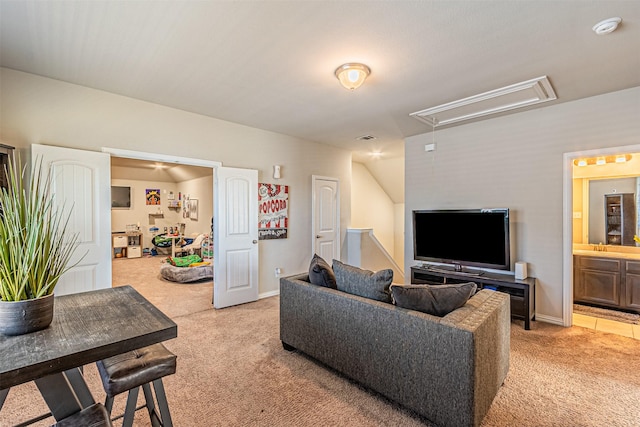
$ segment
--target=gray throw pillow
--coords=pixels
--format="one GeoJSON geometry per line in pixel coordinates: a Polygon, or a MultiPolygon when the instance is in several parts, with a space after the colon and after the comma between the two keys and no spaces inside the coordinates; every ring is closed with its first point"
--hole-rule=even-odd
{"type": "Polygon", "coordinates": [[[381,270],[375,273],[371,271],[362,269],[342,263],[333,259],[333,270],[336,277],[337,289],[352,294],[379,301],[391,303],[391,296],[389,290],[393,277],[393,271],[390,269],[381,270]]]}
{"type": "Polygon", "coordinates": [[[325,260],[316,254],[314,254],[309,267],[309,279],[312,284],[336,289],[336,278],[331,267],[325,260]]]}
{"type": "Polygon", "coordinates": [[[474,282],[467,282],[469,283],[442,285],[405,285],[393,284],[390,288],[394,303],[398,306],[408,309],[415,310],[441,317],[464,305],[469,298],[476,292],[477,286],[474,282]]]}

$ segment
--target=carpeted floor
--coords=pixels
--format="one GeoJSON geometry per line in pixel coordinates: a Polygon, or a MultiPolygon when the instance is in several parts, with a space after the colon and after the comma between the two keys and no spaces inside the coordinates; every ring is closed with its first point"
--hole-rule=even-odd
{"type": "MultiPolygon", "coordinates": [[[[279,338],[279,298],[274,297],[222,310],[211,310],[211,283],[195,285],[174,285],[146,273],[147,284],[140,285],[140,291],[166,313],[174,313],[179,337],[164,344],[178,356],[178,372],[164,379],[174,423],[177,427],[200,426],[430,426],[428,422],[329,370],[301,354],[283,351],[279,338]]],[[[509,375],[482,424],[483,427],[502,426],[569,427],[640,426],[640,341],[577,327],[565,328],[534,321],[531,331],[524,331],[521,322],[513,322],[511,332],[511,365],[509,375]]],[[[0,416],[0,426],[10,426],[47,410],[33,384],[24,384],[11,390],[0,416]]],[[[104,396],[94,364],[86,367],[86,375],[90,388],[99,401],[104,396]]],[[[135,425],[149,426],[148,416],[142,410],[137,414],[135,425]]],[[[116,398],[116,410],[123,408],[125,396],[116,398]]],[[[53,422],[49,419],[36,425],[47,426],[53,422]]],[[[142,270],[143,260],[138,267],[131,264],[133,270],[142,270]]],[[[128,277],[133,280],[134,271],[128,277]]]]}

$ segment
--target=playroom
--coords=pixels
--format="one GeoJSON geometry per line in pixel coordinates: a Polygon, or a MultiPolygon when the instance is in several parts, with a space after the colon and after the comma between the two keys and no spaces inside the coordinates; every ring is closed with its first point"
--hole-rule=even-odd
{"type": "Polygon", "coordinates": [[[111,162],[111,219],[112,269],[114,278],[126,271],[133,270],[138,274],[160,275],[163,280],[184,283],[211,279],[213,271],[213,245],[211,224],[213,215],[213,169],[204,167],[164,163],[142,160],[112,157],[111,162]]]}

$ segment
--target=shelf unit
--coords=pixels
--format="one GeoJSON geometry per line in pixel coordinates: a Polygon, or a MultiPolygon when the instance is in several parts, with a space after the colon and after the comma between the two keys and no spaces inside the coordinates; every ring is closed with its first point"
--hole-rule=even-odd
{"type": "Polygon", "coordinates": [[[140,258],[142,255],[142,233],[138,232],[128,232],[126,233],[112,233],[112,238],[113,256],[116,258],[140,258]]]}
{"type": "Polygon", "coordinates": [[[605,195],[605,222],[606,244],[611,245],[635,245],[633,238],[635,231],[636,224],[634,194],[632,193],[622,193],[618,194],[611,194],[605,195]]]}

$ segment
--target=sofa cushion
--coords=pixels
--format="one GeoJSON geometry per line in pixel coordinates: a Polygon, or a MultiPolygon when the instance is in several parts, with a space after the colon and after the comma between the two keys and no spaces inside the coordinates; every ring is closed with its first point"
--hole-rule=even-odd
{"type": "Polygon", "coordinates": [[[336,289],[336,278],[330,265],[322,258],[316,254],[314,254],[309,267],[309,279],[312,284],[336,289]]]}
{"type": "Polygon", "coordinates": [[[403,285],[395,284],[391,285],[390,289],[394,304],[403,308],[415,310],[442,317],[458,308],[462,307],[466,302],[476,291],[477,285],[471,281],[467,283],[442,285],[403,285]]]}
{"type": "Polygon", "coordinates": [[[389,289],[393,278],[393,271],[390,269],[386,269],[375,272],[365,270],[345,264],[337,260],[333,260],[333,269],[336,279],[337,289],[348,293],[379,301],[391,303],[391,297],[389,289]]]}

